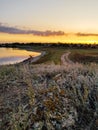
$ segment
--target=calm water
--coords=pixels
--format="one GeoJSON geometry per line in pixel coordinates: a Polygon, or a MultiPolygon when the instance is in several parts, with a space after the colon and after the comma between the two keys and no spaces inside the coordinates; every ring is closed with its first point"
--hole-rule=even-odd
{"type": "Polygon", "coordinates": [[[14,48],[0,48],[0,65],[11,64],[18,63],[25,60],[25,59],[29,58],[30,55],[34,57],[38,56],[39,55],[41,54],[39,52],[35,52],[23,50],[14,48]]]}

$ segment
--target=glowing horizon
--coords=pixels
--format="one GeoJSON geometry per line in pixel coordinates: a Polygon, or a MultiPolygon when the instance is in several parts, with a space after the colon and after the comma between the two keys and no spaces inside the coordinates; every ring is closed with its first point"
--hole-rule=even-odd
{"type": "Polygon", "coordinates": [[[98,44],[98,36],[95,36],[98,34],[90,34],[92,35],[88,34],[80,34],[80,36],[78,36],[78,33],[70,33],[58,36],[59,35],[51,36],[53,35],[49,36],[39,36],[31,34],[12,34],[4,33],[0,33],[0,43],[15,43],[13,42],[28,43],[32,42],[39,43],[37,42],[46,43],[59,43],[57,42],[66,43],[81,43],[94,44],[98,44]],[[83,35],[85,36],[82,36],[83,35]]]}

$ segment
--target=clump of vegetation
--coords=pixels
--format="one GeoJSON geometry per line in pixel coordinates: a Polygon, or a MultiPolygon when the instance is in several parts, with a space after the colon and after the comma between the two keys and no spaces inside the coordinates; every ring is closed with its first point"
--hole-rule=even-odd
{"type": "Polygon", "coordinates": [[[91,49],[85,50],[86,49],[82,50],[84,49],[76,50],[77,49],[73,50],[72,51],[72,52],[69,57],[70,57],[70,59],[74,62],[82,63],[86,64],[94,62],[92,63],[98,63],[98,56],[97,49],[95,50],[91,49]]]}
{"type": "Polygon", "coordinates": [[[53,65],[55,64],[47,65],[30,65],[32,64],[27,65],[21,64],[22,65],[4,66],[0,70],[0,124],[0,129],[3,130],[40,130],[42,129],[55,130],[61,129],[59,130],[68,129],[72,130],[74,129],[78,130],[79,129],[85,129],[98,130],[98,64],[84,65],[80,64],[68,65],[62,66],[64,65],[53,65]]]}

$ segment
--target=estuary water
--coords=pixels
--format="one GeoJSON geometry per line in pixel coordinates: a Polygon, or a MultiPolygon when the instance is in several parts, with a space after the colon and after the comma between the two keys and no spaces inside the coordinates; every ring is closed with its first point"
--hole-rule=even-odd
{"type": "Polygon", "coordinates": [[[7,48],[3,47],[5,48],[0,48],[0,65],[14,64],[17,63],[21,62],[25,60],[30,57],[30,56],[35,57],[40,55],[40,52],[29,51],[21,49],[15,48],[7,48]]]}

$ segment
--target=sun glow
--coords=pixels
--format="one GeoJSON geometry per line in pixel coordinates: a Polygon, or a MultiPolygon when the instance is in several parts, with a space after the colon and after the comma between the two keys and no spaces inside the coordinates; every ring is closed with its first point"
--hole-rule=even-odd
{"type": "Polygon", "coordinates": [[[98,37],[96,36],[78,36],[74,34],[65,35],[59,36],[37,36],[30,34],[14,34],[0,33],[0,43],[4,43],[9,42],[9,43],[16,42],[21,42],[25,43],[32,42],[36,42],[51,43],[55,42],[70,43],[87,43],[94,44],[94,43],[98,44],[98,37]]]}

